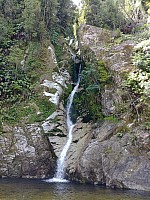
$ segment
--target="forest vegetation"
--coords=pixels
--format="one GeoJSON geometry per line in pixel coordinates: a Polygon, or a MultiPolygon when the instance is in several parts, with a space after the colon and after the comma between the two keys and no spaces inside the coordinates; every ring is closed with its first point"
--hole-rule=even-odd
{"type": "MultiPolygon", "coordinates": [[[[115,39],[113,45],[124,42],[128,40],[132,41],[137,45],[132,55],[132,62],[134,70],[130,73],[124,74],[124,82],[122,86],[124,89],[124,91],[128,91],[131,100],[131,104],[134,104],[134,109],[136,110],[136,114],[143,113],[144,119],[145,126],[149,129],[150,127],[149,117],[146,117],[150,110],[149,109],[150,102],[149,98],[150,92],[150,80],[149,82],[150,74],[150,26],[149,22],[150,16],[150,1],[132,0],[93,0],[95,1],[87,0],[82,1],[83,6],[79,14],[77,22],[79,26],[85,23],[94,26],[106,29],[114,32],[114,37],[115,39]],[[139,107],[139,112],[138,110],[136,107],[139,107]]],[[[102,61],[98,61],[93,62],[94,58],[92,61],[86,62],[86,66],[82,72],[82,79],[81,83],[84,89],[80,94],[77,105],[77,109],[82,116],[86,116],[86,120],[100,120],[104,118],[101,111],[101,93],[103,89],[106,84],[113,84],[111,75],[105,67],[104,63],[102,61]]],[[[108,116],[114,120],[116,120],[116,116],[108,116]]],[[[88,54],[85,48],[84,54],[88,54]]],[[[95,55],[89,55],[92,57],[95,55]]],[[[132,117],[135,118],[135,115],[132,117]]]]}
{"type": "MultiPolygon", "coordinates": [[[[133,58],[133,62],[136,67],[136,71],[132,72],[127,76],[125,86],[130,92],[134,99],[134,101],[145,105],[149,104],[150,78],[150,16],[150,4],[149,0],[82,0],[83,7],[79,12],[71,0],[0,0],[0,91],[1,121],[0,126],[2,126],[2,122],[16,123],[22,117],[30,114],[32,118],[27,122],[41,121],[50,114],[54,109],[53,105],[48,106],[46,102],[38,96],[36,85],[39,81],[39,75],[44,69],[46,62],[44,58],[44,54],[50,42],[54,45],[55,51],[58,61],[61,61],[62,51],[62,46],[60,40],[66,40],[63,38],[73,38],[73,23],[76,31],[79,26],[85,23],[90,25],[115,31],[117,42],[129,38],[141,44],[134,53],[133,58]],[[32,104],[34,101],[44,115],[37,116],[33,115],[36,109],[34,105],[28,109],[23,109],[28,103],[32,104]]],[[[110,82],[111,78],[105,68],[103,62],[94,63],[95,69],[91,63],[87,63],[82,73],[82,79],[81,83],[83,88],[81,95],[76,98],[78,112],[82,115],[86,115],[86,120],[101,120],[103,117],[101,112],[101,108],[97,106],[101,90],[105,84],[110,82]]],[[[145,122],[149,129],[150,123],[148,117],[145,122]]]]}
{"type": "Polygon", "coordinates": [[[70,0],[63,0],[59,1],[55,0],[0,0],[0,93],[1,121],[0,125],[5,121],[9,121],[9,123],[15,123],[22,117],[31,114],[31,118],[30,122],[34,122],[35,118],[34,114],[36,110],[35,106],[29,106],[25,109],[22,108],[36,101],[36,103],[40,108],[44,116],[39,116],[37,120],[41,120],[50,114],[55,107],[52,105],[48,105],[42,98],[38,96],[36,86],[40,79],[39,74],[42,74],[46,68],[46,51],[51,42],[55,46],[56,54],[59,56],[63,47],[59,43],[59,38],[63,37],[72,36],[73,33],[72,26],[75,16],[74,14],[75,6],[70,0]]]}

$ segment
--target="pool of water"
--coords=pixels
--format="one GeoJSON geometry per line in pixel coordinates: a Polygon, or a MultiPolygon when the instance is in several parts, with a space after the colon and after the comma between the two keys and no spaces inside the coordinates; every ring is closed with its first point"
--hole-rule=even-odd
{"type": "Polygon", "coordinates": [[[0,179],[0,200],[150,200],[150,193],[148,192],[142,192],[131,190],[118,190],[108,189],[98,186],[78,184],[76,183],[48,183],[40,180],[20,179],[0,179]]]}

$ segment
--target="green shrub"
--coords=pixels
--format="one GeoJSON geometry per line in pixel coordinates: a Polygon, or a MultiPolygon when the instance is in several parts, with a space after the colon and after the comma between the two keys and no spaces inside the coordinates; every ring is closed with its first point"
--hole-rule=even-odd
{"type": "Polygon", "coordinates": [[[103,119],[103,116],[101,108],[101,100],[100,93],[104,86],[110,82],[110,76],[107,71],[103,62],[101,61],[96,62],[98,63],[92,63],[90,62],[86,63],[86,64],[81,73],[81,80],[80,85],[81,91],[76,94],[75,95],[74,102],[74,106],[76,111],[76,115],[78,116],[82,116],[83,120],[83,121],[87,122],[91,120],[95,121],[103,119]]]}

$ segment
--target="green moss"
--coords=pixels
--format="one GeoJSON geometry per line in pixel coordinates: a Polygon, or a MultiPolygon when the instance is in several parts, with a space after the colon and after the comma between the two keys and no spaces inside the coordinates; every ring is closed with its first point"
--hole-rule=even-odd
{"type": "Polygon", "coordinates": [[[111,122],[116,123],[118,122],[118,119],[113,115],[109,116],[107,116],[103,119],[106,120],[107,120],[111,122]]]}
{"type": "Polygon", "coordinates": [[[35,99],[35,101],[38,107],[40,112],[41,112],[43,117],[44,117],[44,120],[46,118],[55,111],[56,107],[54,104],[49,101],[44,96],[43,98],[39,97],[35,99]]]}
{"type": "Polygon", "coordinates": [[[56,57],[58,62],[62,60],[61,59],[63,49],[61,48],[63,48],[62,45],[55,44],[54,47],[55,47],[55,51],[56,57]]]}
{"type": "Polygon", "coordinates": [[[72,90],[72,87],[74,87],[70,84],[66,86],[68,87],[64,89],[64,105],[68,104],[67,103],[68,98],[72,90]]]}
{"type": "Polygon", "coordinates": [[[119,129],[115,130],[117,131],[117,135],[118,137],[122,135],[123,137],[123,134],[128,133],[130,131],[129,127],[125,126],[127,125],[123,125],[117,128],[119,129]]]}
{"type": "Polygon", "coordinates": [[[82,89],[79,93],[75,95],[75,107],[78,114],[79,115],[83,117],[83,121],[88,122],[86,121],[94,120],[92,121],[102,120],[103,118],[102,110],[101,107],[101,103],[100,94],[102,90],[106,84],[111,83],[111,79],[109,74],[107,70],[103,61],[98,61],[91,63],[92,62],[85,63],[85,66],[82,71],[81,75],[81,79],[80,86],[82,89]]]}
{"type": "Polygon", "coordinates": [[[97,64],[89,62],[87,63],[86,63],[82,71],[81,76],[80,88],[83,88],[79,91],[81,92],[76,93],[74,99],[74,107],[75,109],[74,116],[82,116],[84,122],[87,122],[91,120],[95,121],[100,120],[104,117],[103,116],[101,109],[100,96],[101,87],[100,76],[99,72],[97,68],[97,64]]]}
{"type": "Polygon", "coordinates": [[[102,88],[105,84],[107,84],[111,82],[111,80],[110,76],[107,70],[103,61],[98,61],[97,68],[98,68],[99,78],[100,84],[102,88]]]}
{"type": "Polygon", "coordinates": [[[111,154],[113,152],[112,147],[107,147],[105,150],[106,155],[107,154],[111,154]]]}
{"type": "Polygon", "coordinates": [[[149,122],[145,122],[145,126],[146,130],[150,130],[150,120],[149,122]]]}

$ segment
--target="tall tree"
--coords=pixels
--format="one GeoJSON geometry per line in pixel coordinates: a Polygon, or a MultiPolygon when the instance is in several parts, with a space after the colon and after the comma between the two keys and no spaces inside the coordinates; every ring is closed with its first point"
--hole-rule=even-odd
{"type": "Polygon", "coordinates": [[[59,3],[58,11],[57,12],[58,22],[62,33],[67,36],[67,35],[72,34],[72,28],[73,22],[75,18],[75,12],[74,12],[76,7],[75,6],[71,0],[60,0],[59,3]]]}
{"type": "Polygon", "coordinates": [[[119,27],[123,22],[124,19],[123,19],[121,11],[119,9],[118,1],[114,0],[84,0],[84,4],[86,5],[87,9],[86,8],[87,12],[86,11],[85,16],[87,23],[93,25],[103,27],[108,27],[112,29],[115,28],[119,27]]]}
{"type": "Polygon", "coordinates": [[[24,0],[25,4],[25,7],[23,12],[24,26],[25,30],[28,34],[30,39],[37,38],[35,39],[41,40],[42,36],[44,33],[44,23],[42,19],[41,10],[41,2],[38,0],[24,0]]]}
{"type": "Polygon", "coordinates": [[[58,0],[41,0],[42,14],[43,19],[45,22],[47,28],[51,30],[54,27],[52,26],[56,26],[57,22],[57,17],[56,17],[58,6],[58,0]]]}

